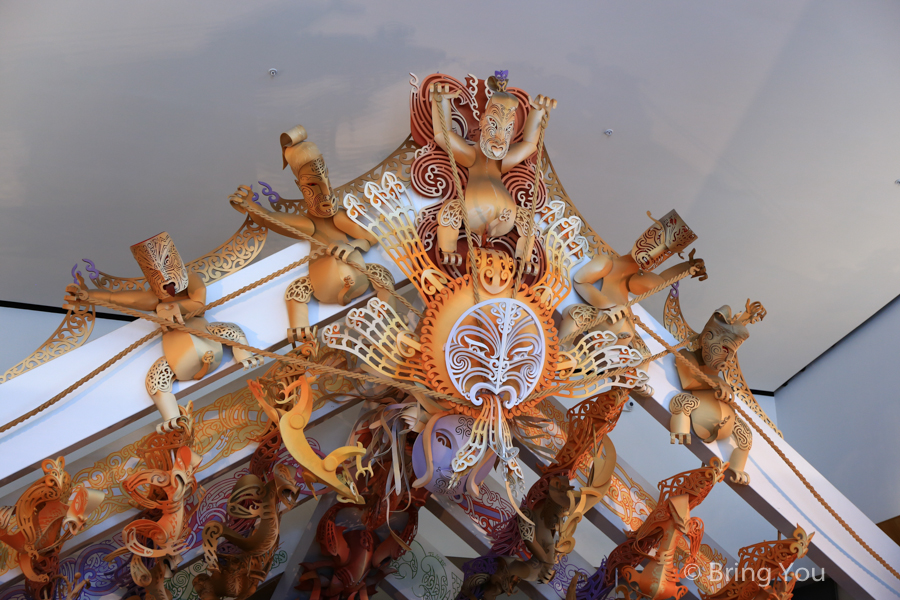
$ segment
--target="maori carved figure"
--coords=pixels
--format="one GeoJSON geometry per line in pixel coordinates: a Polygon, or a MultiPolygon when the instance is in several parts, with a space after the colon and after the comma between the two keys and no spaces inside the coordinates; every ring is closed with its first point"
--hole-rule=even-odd
{"type": "Polygon", "coordinates": [[[86,519],[100,504],[106,494],[80,485],[72,489],[71,477],[65,470],[65,460],[60,456],[57,460],[47,459],[42,462],[43,476],[28,487],[22,494],[14,506],[0,507],[0,542],[5,543],[16,553],[18,564],[26,579],[26,592],[35,599],[51,597],[60,581],[59,571],[59,555],[62,545],[83,529],[86,519]]]}
{"type": "Polygon", "coordinates": [[[465,168],[464,198],[456,199],[455,182],[451,181],[452,191],[446,198],[437,219],[437,243],[443,264],[462,264],[462,257],[457,251],[464,210],[472,233],[484,241],[505,236],[516,228],[520,236],[516,254],[519,259],[530,261],[530,253],[525,252],[525,235],[533,223],[527,223],[529,210],[515,202],[503,177],[535,154],[550,110],[556,106],[556,100],[539,96],[533,99],[519,90],[508,89],[508,71],[499,71],[487,79],[483,96],[461,89],[457,82],[449,78],[432,77],[428,89],[431,106],[431,136],[434,144],[448,154],[454,169],[465,168]],[[467,137],[468,125],[454,104],[469,103],[474,118],[479,120],[467,137]],[[484,110],[479,113],[477,106],[480,99],[484,110]],[[475,143],[469,144],[468,137],[475,143]]]}
{"type": "Polygon", "coordinates": [[[378,242],[369,232],[351,220],[335,195],[323,156],[315,144],[307,140],[307,131],[299,125],[280,135],[284,167],[290,166],[305,202],[305,210],[292,214],[256,209],[265,212],[268,219],[246,209],[253,195],[249,187],[241,186],[230,198],[232,204],[239,212],[245,212],[258,224],[288,237],[299,239],[297,235],[283,226],[295,229],[327,245],[328,249],[324,253],[312,247],[313,257],[309,264],[309,274],[290,283],[285,295],[289,319],[288,338],[290,342],[305,340],[315,336],[309,327],[308,302],[313,296],[321,303],[345,306],[368,290],[371,279],[377,294],[386,301],[394,300],[384,289],[394,283],[388,271],[379,265],[366,265],[362,255],[378,242]],[[369,277],[352,267],[349,263],[355,263],[370,273],[369,277]]]}
{"type": "MultiPolygon", "coordinates": [[[[616,451],[611,441],[604,437],[601,441],[601,448],[606,448],[606,455],[602,457],[600,447],[593,454],[593,466],[588,477],[588,483],[575,492],[564,469],[546,472],[531,488],[516,516],[503,526],[491,554],[476,561],[482,563],[464,582],[459,598],[481,598],[492,600],[503,594],[511,595],[515,591],[517,583],[523,580],[549,584],[556,575],[555,566],[560,559],[574,550],[576,529],[586,513],[601,500],[610,487],[616,462],[616,451]],[[531,555],[526,561],[522,555],[531,555]]],[[[577,579],[569,591],[577,586],[577,579]]]]}
{"type": "Polygon", "coordinates": [[[681,473],[659,483],[660,494],[657,506],[636,532],[628,532],[628,539],[610,553],[607,564],[607,585],[622,580],[628,582],[618,586],[615,591],[632,600],[661,600],[670,598],[681,599],[689,589],[679,583],[689,565],[694,565],[703,538],[703,523],[699,518],[690,516],[691,511],[703,501],[717,483],[723,480],[727,464],[714,457],[708,466],[681,473]],[[680,569],[675,563],[676,549],[683,538],[688,543],[689,551],[685,564],[680,569]],[[644,566],[642,572],[635,569],[643,562],[644,566]]]}
{"type": "Polygon", "coordinates": [[[794,561],[805,556],[814,533],[807,535],[804,529],[798,526],[794,531],[792,537],[781,540],[764,542],[742,548],[739,552],[739,563],[735,576],[716,592],[710,595],[700,591],[701,600],[790,600],[793,596],[793,589],[797,581],[797,573],[787,574],[788,569],[794,561]]]}
{"type": "MultiPolygon", "coordinates": [[[[576,398],[590,397],[612,387],[632,388],[646,384],[648,376],[636,368],[644,359],[638,352],[615,343],[616,337],[601,331],[586,337],[570,352],[560,353],[552,312],[570,292],[570,268],[586,250],[579,217],[558,217],[545,224],[542,231],[547,267],[532,287],[526,284],[513,291],[513,261],[490,260],[490,267],[499,271],[451,279],[440,271],[425,251],[414,222],[416,212],[398,179],[388,171],[379,185],[366,183],[366,204],[350,194],[344,198],[349,217],[370,231],[418,290],[427,310],[413,330],[390,305],[374,297],[363,307],[349,311],[343,329],[337,322],[325,328],[324,339],[329,347],[356,355],[373,373],[419,384],[450,399],[418,399],[429,422],[453,413],[474,418],[469,438],[456,453],[451,464],[453,472],[448,485],[454,487],[467,476],[467,490],[477,496],[476,473],[499,457],[511,494],[525,492],[512,438],[520,431],[516,420],[549,394],[558,394],[576,398]],[[473,301],[476,289],[481,301],[473,301]]],[[[433,478],[420,474],[415,486],[423,486],[433,478]]]]}
{"type": "MultiPolygon", "coordinates": [[[[299,589],[311,589],[312,597],[327,600],[367,600],[381,580],[393,571],[389,565],[407,551],[417,532],[419,510],[431,495],[426,489],[412,489],[408,486],[410,458],[413,444],[402,436],[394,436],[391,445],[394,451],[387,453],[388,459],[381,460],[375,468],[367,467],[369,474],[361,493],[364,500],[364,505],[336,504],[324,514],[318,525],[316,538],[325,560],[302,564],[305,572],[300,579],[299,589]]],[[[380,436],[374,423],[388,423],[383,412],[391,406],[382,404],[372,417],[361,424],[359,440],[371,451],[378,453],[380,436]]]]}
{"type": "Polygon", "coordinates": [[[153,434],[147,443],[143,458],[146,468],[131,475],[119,485],[144,512],[123,528],[123,547],[107,555],[104,560],[109,561],[131,552],[130,568],[133,581],[145,590],[147,597],[153,600],[171,600],[171,593],[164,588],[165,580],[171,577],[171,572],[181,561],[181,555],[190,532],[188,525],[192,512],[188,510],[188,503],[199,488],[194,475],[203,457],[191,449],[193,438],[192,403],[185,407],[179,407],[181,414],[171,430],[153,434]],[[156,560],[149,568],[144,559],[156,560]]]}
{"type": "MultiPolygon", "coordinates": [[[[156,313],[161,318],[202,330],[247,345],[248,341],[243,331],[236,324],[220,322],[211,323],[198,314],[185,322],[184,315],[203,309],[206,303],[206,285],[196,273],[189,272],[169,234],[164,232],[131,247],[132,252],[147,280],[150,290],[141,289],[120,291],[88,290],[79,273],[79,285],[71,284],[67,287],[66,301],[70,303],[97,300],[116,303],[132,309],[156,313]]],[[[163,418],[160,431],[179,422],[179,409],[173,390],[173,381],[199,380],[218,367],[223,357],[222,344],[197,337],[182,331],[168,330],[162,334],[163,357],[155,362],[146,376],[146,388],[163,418]]],[[[247,369],[262,364],[262,358],[235,347],[233,357],[247,369]]]]}
{"type": "MultiPolygon", "coordinates": [[[[717,395],[717,391],[678,359],[676,365],[682,387],[686,392],[675,395],[670,402],[671,419],[670,428],[672,443],[691,444],[691,427],[705,443],[731,438],[735,444],[730,459],[731,482],[747,485],[750,478],[744,471],[752,443],[752,433],[749,426],[737,416],[728,398],[720,399],[717,395]]],[[[719,377],[720,371],[726,370],[735,359],[738,348],[750,335],[745,325],[761,321],[767,312],[759,302],[751,304],[748,298],[744,312],[733,315],[730,307],[726,305],[715,311],[698,337],[696,350],[682,349],[680,354],[713,381],[720,383],[723,390],[728,383],[719,377]]]]}
{"type": "MultiPolygon", "coordinates": [[[[226,507],[229,525],[216,521],[209,521],[203,528],[203,545],[208,574],[198,575],[193,582],[193,586],[201,600],[220,600],[227,597],[243,600],[254,594],[260,584],[266,579],[279,543],[280,520],[282,513],[293,508],[298,498],[298,488],[294,483],[294,471],[283,465],[277,465],[267,473],[245,475],[236,482],[226,507]],[[217,554],[217,547],[220,537],[238,548],[240,553],[222,556],[217,554]]],[[[251,469],[266,463],[258,461],[251,461],[251,469]]]]}
{"type": "Polygon", "coordinates": [[[248,381],[250,390],[271,421],[278,424],[281,436],[287,450],[303,469],[303,478],[310,490],[314,489],[313,483],[322,483],[337,493],[342,502],[362,503],[363,499],[358,492],[352,476],[344,463],[355,457],[361,468],[360,457],[366,453],[361,444],[338,448],[322,458],[312,449],[306,437],[304,430],[311,417],[313,406],[313,399],[309,381],[306,376],[301,376],[295,382],[283,387],[283,400],[279,403],[291,406],[290,411],[275,407],[267,402],[265,389],[258,382],[248,381]],[[299,394],[294,393],[298,388],[299,394]]]}
{"type": "Polygon", "coordinates": [[[666,281],[692,268],[696,269],[692,276],[706,280],[705,266],[702,260],[693,258],[693,251],[688,261],[674,266],[658,274],[651,272],[673,255],[686,249],[697,237],[673,209],[646,230],[636,241],[630,253],[623,256],[597,254],[574,275],[574,289],[589,305],[577,304],[566,309],[560,335],[564,338],[574,333],[597,318],[600,313],[608,313],[609,321],[596,326],[597,330],[614,332],[622,345],[629,345],[634,337],[634,326],[630,319],[630,309],[625,308],[631,294],[640,295],[658,288],[666,281]]]}

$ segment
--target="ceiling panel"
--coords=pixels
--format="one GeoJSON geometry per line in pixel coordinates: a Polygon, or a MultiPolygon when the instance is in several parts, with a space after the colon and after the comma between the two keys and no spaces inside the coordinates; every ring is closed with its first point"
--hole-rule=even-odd
{"type": "MultiPolygon", "coordinates": [[[[44,3],[8,2],[0,5],[0,226],[0,299],[59,305],[72,263],[83,257],[118,275],[139,273],[127,247],[162,230],[171,232],[183,254],[191,258],[210,250],[237,228],[241,217],[228,207],[227,197],[237,185],[266,180],[286,196],[297,197],[292,177],[280,170],[278,133],[301,122],[326,155],[333,180],[342,182],[364,172],[396,146],[408,133],[408,72],[489,75],[494,69],[509,69],[512,85],[559,99],[547,132],[547,146],[571,196],[603,237],[622,253],[649,223],[645,211],[659,215],[675,207],[698,234],[697,251],[707,262],[710,280],[682,285],[686,315],[697,329],[720,304],[742,305],[747,296],[765,303],[769,313],[740,353],[752,387],[773,390],[900,292],[900,239],[894,232],[900,213],[900,120],[896,111],[900,94],[900,3],[764,1],[750,3],[668,2],[523,3],[310,2],[76,3],[53,0],[44,3]]],[[[649,305],[658,314],[661,298],[649,305]]]]}

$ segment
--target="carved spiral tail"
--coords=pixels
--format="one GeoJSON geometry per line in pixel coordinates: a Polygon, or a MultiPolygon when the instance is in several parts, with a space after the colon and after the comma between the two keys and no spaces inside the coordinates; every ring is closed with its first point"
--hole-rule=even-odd
{"type": "Polygon", "coordinates": [[[219,571],[217,555],[217,545],[219,537],[224,533],[224,527],[222,523],[217,521],[211,521],[204,526],[202,537],[202,541],[204,553],[204,559],[206,563],[208,571],[219,571]]]}

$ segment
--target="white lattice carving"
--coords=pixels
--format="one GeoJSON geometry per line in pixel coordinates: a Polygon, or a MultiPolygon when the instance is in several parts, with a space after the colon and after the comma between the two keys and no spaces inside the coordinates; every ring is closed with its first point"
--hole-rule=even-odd
{"type": "Polygon", "coordinates": [[[506,408],[511,408],[523,401],[535,387],[540,377],[545,359],[543,330],[534,312],[525,304],[515,299],[502,298],[484,301],[468,309],[453,327],[445,347],[446,364],[452,382],[459,392],[476,405],[481,405],[480,395],[493,394],[501,398],[506,408]]]}

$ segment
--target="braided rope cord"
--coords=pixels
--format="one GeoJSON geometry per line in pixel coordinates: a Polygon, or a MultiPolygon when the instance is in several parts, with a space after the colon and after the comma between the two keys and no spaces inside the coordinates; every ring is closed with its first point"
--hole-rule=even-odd
{"type": "Polygon", "coordinates": [[[526,262],[530,262],[534,241],[536,227],[534,222],[539,184],[542,178],[542,163],[544,143],[544,134],[549,118],[549,108],[546,108],[541,120],[538,136],[538,141],[536,155],[535,174],[533,186],[531,206],[529,212],[527,241],[524,250],[524,256],[520,258],[515,283],[512,289],[512,295],[515,296],[521,284],[524,274],[525,266],[526,262]]]}
{"type": "Polygon", "coordinates": [[[461,404],[465,401],[455,397],[412,384],[377,375],[346,370],[317,363],[300,358],[296,356],[282,355],[235,341],[179,323],[175,323],[151,314],[138,311],[118,304],[97,299],[91,301],[97,305],[150,321],[166,329],[172,329],[184,332],[194,336],[242,350],[277,361],[299,366],[309,371],[341,376],[356,380],[391,386],[407,392],[425,395],[434,398],[461,404]]]}
{"type": "MultiPolygon", "coordinates": [[[[799,470],[796,466],[776,444],[773,440],[737,402],[728,402],[742,418],[761,436],[797,477],[806,488],[822,506],[872,557],[900,581],[900,573],[890,565],[872,548],[857,533],[831,506],[799,470]]],[[[716,390],[717,399],[720,391],[728,394],[721,383],[712,380],[695,365],[680,354],[661,337],[644,324],[636,315],[634,322],[649,334],[679,361],[690,369],[692,373],[716,390]]]]}
{"type": "MultiPolygon", "coordinates": [[[[314,247],[327,251],[330,245],[324,243],[284,222],[278,220],[271,216],[264,210],[248,202],[241,202],[240,206],[259,216],[269,223],[276,225],[284,229],[293,235],[308,242],[314,247]]],[[[396,299],[404,305],[407,309],[415,314],[420,318],[423,318],[423,313],[412,306],[410,302],[392,288],[384,288],[396,299]]],[[[380,287],[375,284],[365,267],[353,261],[346,260],[344,262],[363,275],[372,283],[373,287],[380,287]]]]}
{"type": "Polygon", "coordinates": [[[475,241],[469,223],[467,211],[464,200],[464,193],[459,176],[457,165],[450,140],[449,132],[443,108],[440,104],[443,100],[443,94],[432,92],[432,102],[438,103],[438,113],[445,145],[450,162],[457,196],[453,201],[459,204],[463,224],[466,236],[468,249],[469,272],[473,283],[473,293],[475,304],[480,304],[480,293],[478,287],[477,267],[474,253],[475,241]]]}
{"type": "MultiPolygon", "coordinates": [[[[0,427],[0,434],[24,422],[56,404],[65,397],[101,373],[139,347],[163,333],[163,329],[158,329],[136,341],[90,372],[65,389],[34,409],[0,427]]],[[[203,313],[212,308],[219,306],[308,262],[313,256],[311,255],[282,268],[215,301],[185,315],[186,320],[203,313]]]]}

